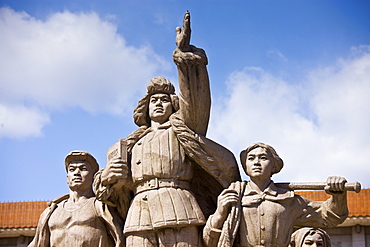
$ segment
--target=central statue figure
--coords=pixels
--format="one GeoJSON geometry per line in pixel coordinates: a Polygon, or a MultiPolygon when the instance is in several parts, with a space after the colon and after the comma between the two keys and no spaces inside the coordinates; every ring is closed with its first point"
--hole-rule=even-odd
{"type": "Polygon", "coordinates": [[[140,127],[126,138],[128,154],[127,164],[121,160],[108,163],[106,168],[100,171],[95,178],[95,190],[98,198],[104,202],[117,206],[121,215],[125,220],[124,231],[126,238],[126,246],[200,246],[200,227],[204,225],[208,216],[215,211],[217,204],[217,197],[221,191],[229,186],[231,182],[240,179],[237,164],[233,154],[225,148],[205,137],[208,126],[211,102],[208,73],[206,67],[208,62],[205,51],[190,45],[190,15],[188,11],[184,17],[183,28],[176,28],[176,49],[173,53],[173,59],[178,68],[178,77],[180,89],[180,97],[175,95],[175,89],[171,82],[163,77],[154,77],[147,86],[147,93],[139,102],[134,111],[134,121],[140,127]],[[130,194],[135,195],[131,201],[130,194]]]}

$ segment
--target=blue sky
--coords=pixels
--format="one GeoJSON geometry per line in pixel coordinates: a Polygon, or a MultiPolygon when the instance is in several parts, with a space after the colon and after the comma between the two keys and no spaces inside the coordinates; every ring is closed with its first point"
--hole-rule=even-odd
{"type": "Polygon", "coordinates": [[[186,9],[191,13],[192,35],[191,43],[206,50],[209,62],[208,69],[211,82],[212,110],[208,136],[232,150],[238,159],[241,150],[256,142],[265,142],[275,147],[286,164],[281,172],[272,178],[276,181],[325,181],[329,175],[345,176],[350,182],[360,181],[365,188],[370,188],[370,38],[370,1],[148,1],[94,1],[58,1],[0,0],[0,164],[1,170],[0,189],[0,202],[49,200],[68,192],[64,162],[65,155],[72,150],[84,150],[93,154],[103,168],[105,164],[105,153],[107,148],[136,129],[132,119],[132,112],[137,102],[145,93],[145,86],[153,76],[163,75],[177,85],[177,72],[172,60],[172,52],[175,48],[175,28],[181,25],[186,9]]]}

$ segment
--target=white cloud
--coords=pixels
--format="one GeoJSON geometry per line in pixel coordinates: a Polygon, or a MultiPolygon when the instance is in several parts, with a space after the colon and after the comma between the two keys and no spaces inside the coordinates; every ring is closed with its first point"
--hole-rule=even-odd
{"type": "MultiPolygon", "coordinates": [[[[9,8],[0,8],[0,15],[0,78],[0,103],[3,111],[12,114],[12,110],[21,108],[24,113],[43,119],[53,110],[59,110],[68,107],[79,107],[92,113],[105,112],[116,114],[121,114],[126,111],[131,113],[133,98],[138,90],[142,91],[149,79],[164,70],[169,70],[169,65],[148,46],[136,47],[127,45],[124,37],[117,33],[117,27],[111,22],[104,20],[95,13],[72,13],[67,11],[53,14],[43,21],[34,18],[23,12],[16,12],[9,8]]],[[[19,131],[19,136],[37,135],[41,129],[48,121],[38,121],[39,129],[35,128],[33,133],[22,130],[23,126],[18,121],[22,118],[13,113],[15,123],[7,121],[9,125],[13,125],[11,133],[19,131]]],[[[3,135],[5,135],[11,129],[3,129],[3,135]]],[[[112,20],[112,16],[107,19],[112,20]]]]}
{"type": "Polygon", "coordinates": [[[42,135],[41,128],[50,121],[49,117],[44,113],[37,109],[31,108],[27,108],[23,106],[7,106],[0,104],[0,137],[17,138],[21,138],[25,136],[38,136],[42,135]]]}
{"type": "Polygon", "coordinates": [[[369,187],[368,176],[370,172],[370,96],[370,47],[363,46],[356,54],[347,59],[342,59],[332,66],[321,69],[316,69],[302,82],[292,85],[258,68],[247,68],[242,71],[237,71],[231,74],[227,82],[229,92],[222,101],[214,101],[210,134],[212,138],[222,143],[238,155],[240,151],[255,142],[264,142],[272,145],[284,160],[285,166],[281,173],[275,176],[275,181],[324,181],[330,175],[338,175],[346,177],[350,181],[360,180],[364,186],[369,187]]]}

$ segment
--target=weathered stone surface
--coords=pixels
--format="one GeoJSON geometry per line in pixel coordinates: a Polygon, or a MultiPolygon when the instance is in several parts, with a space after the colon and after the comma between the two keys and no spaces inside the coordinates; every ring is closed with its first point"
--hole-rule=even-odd
{"type": "Polygon", "coordinates": [[[197,246],[201,246],[200,229],[205,223],[207,218],[216,208],[218,194],[232,182],[240,179],[237,164],[233,154],[227,149],[205,137],[208,126],[211,102],[208,73],[206,67],[208,62],[205,51],[190,44],[190,14],[186,12],[184,18],[183,28],[176,28],[176,41],[177,47],[173,54],[173,58],[178,70],[178,76],[181,98],[175,94],[175,88],[169,80],[161,76],[153,78],[147,86],[147,94],[140,100],[134,111],[134,121],[140,127],[125,139],[127,144],[128,160],[117,159],[108,163],[106,167],[97,174],[95,181],[95,188],[98,198],[108,204],[117,206],[121,215],[125,220],[124,232],[127,238],[126,246],[197,246]]]}
{"type": "Polygon", "coordinates": [[[348,214],[346,195],[347,190],[360,191],[360,183],[348,184],[343,177],[329,177],[326,183],[273,183],[271,176],[283,169],[283,161],[271,146],[261,143],[253,144],[240,154],[242,167],[250,178],[249,182],[241,181],[235,157],[229,150],[206,137],[210,115],[211,97],[207,67],[208,61],[205,51],[190,44],[190,13],[186,12],[182,28],[176,28],[176,48],[173,54],[173,60],[177,67],[180,96],[176,95],[174,86],[169,80],[161,76],[152,78],[147,86],[147,92],[139,101],[134,111],[134,121],[139,128],[110,147],[107,152],[107,166],[99,171],[97,162],[92,155],[83,151],[75,151],[67,155],[65,162],[70,193],[53,201],[41,216],[35,239],[29,246],[205,246],[209,247],[256,246],[303,246],[307,242],[320,242],[330,247],[330,239],[319,227],[333,227],[344,221],[348,214]],[[323,189],[333,196],[324,202],[316,202],[294,194],[294,189],[323,189]],[[293,227],[313,227],[296,231],[291,238],[293,227]],[[92,189],[93,179],[95,194],[92,189]]]}
{"type": "Polygon", "coordinates": [[[60,246],[64,247],[77,246],[99,246],[103,247],[108,246],[124,246],[124,239],[122,231],[122,222],[115,209],[108,207],[96,199],[93,192],[92,186],[94,174],[98,171],[99,166],[94,157],[90,154],[84,151],[72,151],[65,157],[65,165],[67,173],[67,180],[70,192],[66,195],[60,197],[51,202],[49,207],[42,213],[37,228],[35,236],[29,247],[54,246],[60,246]]]}
{"type": "Polygon", "coordinates": [[[315,228],[311,228],[305,227],[307,228],[302,228],[295,231],[292,235],[291,240],[290,247],[321,247],[330,247],[331,245],[331,241],[330,237],[324,230],[315,228]]]}
{"type": "Polygon", "coordinates": [[[203,236],[206,246],[221,246],[225,247],[232,246],[288,246],[294,226],[333,227],[344,221],[348,214],[345,186],[346,179],[339,177],[329,177],[327,181],[328,191],[333,196],[324,202],[311,201],[283,188],[277,187],[271,179],[272,175],[279,172],[283,166],[283,161],[271,146],[261,143],[251,145],[245,150],[241,152],[241,162],[245,171],[250,178],[250,182],[233,182],[228,189],[222,192],[218,199],[218,206],[216,212],[210,216],[204,229],[203,236]]]}

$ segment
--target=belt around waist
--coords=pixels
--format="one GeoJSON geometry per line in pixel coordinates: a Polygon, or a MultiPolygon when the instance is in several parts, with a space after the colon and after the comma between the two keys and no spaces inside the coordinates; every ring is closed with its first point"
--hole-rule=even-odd
{"type": "Polygon", "coordinates": [[[142,192],[155,189],[167,187],[176,188],[178,188],[190,190],[190,183],[187,181],[180,180],[174,179],[162,179],[155,178],[147,180],[137,183],[135,189],[135,195],[142,192]]]}

